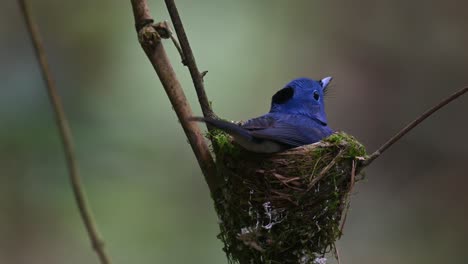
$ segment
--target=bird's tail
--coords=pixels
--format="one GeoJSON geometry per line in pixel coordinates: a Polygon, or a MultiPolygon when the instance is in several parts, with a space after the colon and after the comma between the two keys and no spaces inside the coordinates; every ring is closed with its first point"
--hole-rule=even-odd
{"type": "Polygon", "coordinates": [[[241,137],[245,139],[251,140],[252,136],[249,131],[234,123],[223,120],[211,118],[201,117],[193,117],[189,119],[189,121],[193,121],[204,122],[228,133],[235,137],[241,137]]]}

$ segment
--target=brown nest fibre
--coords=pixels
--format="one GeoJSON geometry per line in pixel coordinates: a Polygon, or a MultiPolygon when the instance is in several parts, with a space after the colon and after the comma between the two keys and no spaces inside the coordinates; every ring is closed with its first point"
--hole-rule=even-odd
{"type": "Polygon", "coordinates": [[[243,150],[234,144],[229,136],[221,132],[217,132],[212,135],[214,142],[218,175],[224,179],[224,184],[214,196],[216,209],[219,217],[221,231],[219,237],[223,242],[230,263],[252,264],[261,263],[293,263],[309,264],[318,263],[317,259],[332,249],[335,241],[341,236],[340,225],[344,209],[348,206],[347,197],[356,178],[356,172],[360,171],[359,164],[366,155],[364,147],[351,136],[341,132],[336,133],[318,143],[293,149],[280,153],[269,155],[254,154],[243,150]]]}

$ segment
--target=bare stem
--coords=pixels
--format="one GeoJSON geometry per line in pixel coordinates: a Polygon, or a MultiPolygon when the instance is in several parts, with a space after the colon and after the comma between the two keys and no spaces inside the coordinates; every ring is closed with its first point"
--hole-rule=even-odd
{"type": "Polygon", "coordinates": [[[350,181],[350,185],[349,189],[345,195],[344,199],[343,200],[344,206],[341,214],[342,216],[342,222],[339,229],[342,236],[343,234],[344,226],[346,222],[349,209],[350,205],[349,204],[349,197],[352,193],[354,187],[356,175],[356,160],[353,160],[352,162],[351,177],[350,181]]]}
{"type": "Polygon", "coordinates": [[[45,51],[40,36],[38,28],[32,19],[30,9],[26,0],[18,0],[23,17],[28,29],[34,48],[38,60],[41,68],[43,78],[46,84],[48,94],[55,116],[57,127],[58,127],[65,154],[71,184],[76,202],[83,222],[85,226],[93,248],[96,252],[102,264],[107,264],[111,263],[110,258],[105,251],[103,241],[99,233],[89,206],[86,201],[86,197],[81,183],[81,179],[79,175],[77,162],[75,156],[71,130],[64,112],[63,106],[50,70],[48,64],[45,51]]]}
{"type": "Polygon", "coordinates": [[[428,110],[416,119],[410,123],[386,142],[373,153],[363,162],[362,166],[368,166],[376,159],[385,151],[409,132],[434,113],[451,102],[459,97],[468,91],[468,87],[465,87],[450,96],[428,110]]]}
{"type": "Polygon", "coordinates": [[[179,42],[177,38],[174,35],[168,22],[166,21],[163,22],[170,35],[170,39],[171,39],[179,54],[180,55],[182,64],[186,65],[185,64],[185,61],[184,54],[181,47],[179,42]]]}
{"type": "Polygon", "coordinates": [[[182,50],[184,54],[184,63],[189,69],[195,88],[202,111],[204,117],[214,118],[215,116],[212,110],[205,91],[203,79],[203,75],[200,73],[197,65],[191,48],[182,22],[177,8],[174,0],[165,0],[166,5],[179,40],[182,50]]]}
{"type": "Polygon", "coordinates": [[[340,258],[340,254],[336,244],[336,242],[334,242],[333,245],[335,256],[337,260],[337,263],[340,264],[341,264],[340,258]]]}
{"type": "Polygon", "coordinates": [[[148,4],[146,0],[131,0],[137,32],[142,47],[155,70],[158,76],[174,109],[197,159],[206,181],[212,193],[219,187],[219,180],[216,174],[215,165],[207,144],[197,124],[188,120],[194,115],[188,102],[178,79],[170,62],[164,47],[158,37],[148,38],[151,34],[158,35],[152,26],[153,19],[150,14],[148,4]]]}

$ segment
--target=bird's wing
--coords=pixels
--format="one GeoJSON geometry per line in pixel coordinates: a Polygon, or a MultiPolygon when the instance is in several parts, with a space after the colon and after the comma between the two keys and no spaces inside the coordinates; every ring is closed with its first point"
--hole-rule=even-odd
{"type": "Polygon", "coordinates": [[[274,116],[267,114],[262,116],[255,118],[250,119],[241,125],[244,129],[251,131],[257,130],[261,130],[273,127],[277,121],[279,119],[274,116]]]}
{"type": "Polygon", "coordinates": [[[327,131],[322,129],[318,123],[316,126],[311,125],[312,120],[294,117],[295,116],[283,117],[278,117],[270,115],[266,115],[261,117],[255,118],[247,121],[242,127],[249,131],[253,137],[270,140],[295,147],[314,143],[320,140],[324,137],[328,135],[327,131]],[[305,124],[302,122],[308,122],[305,124]]]}

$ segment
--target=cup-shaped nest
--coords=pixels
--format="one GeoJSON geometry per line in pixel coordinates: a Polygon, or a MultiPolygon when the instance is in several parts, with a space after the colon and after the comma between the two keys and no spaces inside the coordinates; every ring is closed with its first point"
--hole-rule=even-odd
{"type": "Polygon", "coordinates": [[[341,132],[336,133],[318,143],[288,150],[284,152],[266,155],[247,152],[236,145],[229,136],[221,132],[217,132],[212,135],[218,173],[224,180],[224,184],[214,196],[216,209],[219,217],[221,230],[219,237],[223,242],[230,263],[293,263],[298,264],[317,263],[318,259],[333,248],[335,242],[341,235],[340,225],[344,210],[348,205],[348,195],[360,170],[360,162],[366,155],[364,146],[351,136],[341,132]]]}

